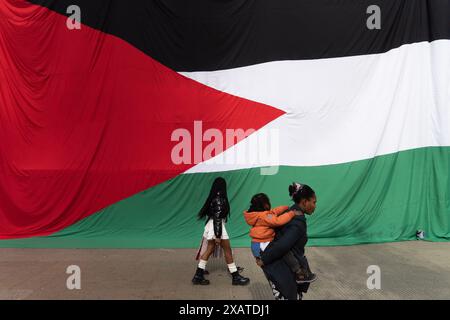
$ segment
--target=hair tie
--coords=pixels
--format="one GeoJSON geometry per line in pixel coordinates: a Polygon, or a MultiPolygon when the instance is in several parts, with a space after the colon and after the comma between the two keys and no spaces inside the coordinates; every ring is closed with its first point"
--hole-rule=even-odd
{"type": "Polygon", "coordinates": [[[293,198],[297,193],[301,191],[304,185],[303,185],[299,183],[295,182],[293,183],[294,187],[294,191],[292,195],[293,198]]]}

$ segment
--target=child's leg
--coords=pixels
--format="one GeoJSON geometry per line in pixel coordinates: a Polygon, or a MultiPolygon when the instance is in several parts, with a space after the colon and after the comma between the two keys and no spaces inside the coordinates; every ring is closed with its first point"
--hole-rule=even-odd
{"type": "Polygon", "coordinates": [[[297,259],[291,251],[289,251],[283,258],[283,260],[287,263],[289,267],[294,273],[298,273],[301,269],[301,265],[297,259]]]}
{"type": "Polygon", "coordinates": [[[309,273],[312,273],[310,268],[309,265],[308,261],[305,255],[303,256],[299,259],[298,260],[300,264],[301,268],[309,273]]]}
{"type": "Polygon", "coordinates": [[[261,266],[261,259],[260,254],[261,252],[260,243],[256,242],[252,242],[251,245],[251,249],[252,253],[255,258],[255,262],[259,265],[257,266],[261,266]]]}
{"type": "Polygon", "coordinates": [[[307,260],[305,256],[303,256],[299,261],[292,252],[290,252],[283,257],[284,261],[288,264],[291,269],[296,275],[297,284],[298,283],[312,282],[317,279],[316,275],[312,273],[309,269],[308,261],[307,260]]]}
{"type": "Polygon", "coordinates": [[[302,256],[299,260],[299,262],[301,266],[301,270],[300,274],[296,274],[299,276],[297,279],[299,283],[305,283],[303,282],[309,283],[314,281],[317,279],[317,275],[311,272],[308,261],[306,257],[307,256],[302,256]]]}
{"type": "Polygon", "coordinates": [[[251,245],[251,249],[252,253],[255,258],[260,258],[260,251],[261,251],[260,247],[260,243],[256,242],[252,242],[251,245]]]}

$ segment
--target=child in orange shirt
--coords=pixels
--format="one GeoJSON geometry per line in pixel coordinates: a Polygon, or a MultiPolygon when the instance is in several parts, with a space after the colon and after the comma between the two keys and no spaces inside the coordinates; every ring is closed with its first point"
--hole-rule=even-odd
{"type": "MultiPolygon", "coordinates": [[[[260,254],[275,238],[275,231],[273,228],[279,227],[284,225],[290,221],[296,216],[294,211],[285,212],[290,208],[287,206],[281,206],[271,209],[270,199],[263,192],[252,197],[251,201],[251,205],[248,211],[244,211],[244,217],[248,225],[252,226],[250,232],[250,236],[252,239],[251,250],[259,266],[260,254]]],[[[285,261],[296,275],[296,279],[298,283],[310,282],[307,276],[305,278],[307,265],[303,268],[292,252],[288,252],[283,258],[285,261]]]]}

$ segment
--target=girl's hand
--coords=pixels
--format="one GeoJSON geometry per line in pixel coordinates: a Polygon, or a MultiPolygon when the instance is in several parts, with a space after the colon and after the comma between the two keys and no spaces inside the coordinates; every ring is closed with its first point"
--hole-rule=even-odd
{"type": "Polygon", "coordinates": [[[216,238],[215,241],[216,245],[219,245],[221,243],[221,239],[220,238],[216,238]]]}

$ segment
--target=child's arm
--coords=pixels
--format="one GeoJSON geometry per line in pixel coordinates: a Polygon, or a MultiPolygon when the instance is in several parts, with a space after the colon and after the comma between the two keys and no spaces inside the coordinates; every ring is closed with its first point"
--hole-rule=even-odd
{"type": "Polygon", "coordinates": [[[279,206],[277,207],[276,207],[271,210],[274,215],[278,216],[283,213],[287,211],[290,208],[287,206],[279,206]]]}
{"type": "Polygon", "coordinates": [[[264,215],[263,220],[267,226],[272,227],[272,228],[281,226],[287,223],[293,219],[295,215],[294,211],[290,211],[285,214],[277,216],[277,215],[272,214],[268,214],[264,215]]]}

